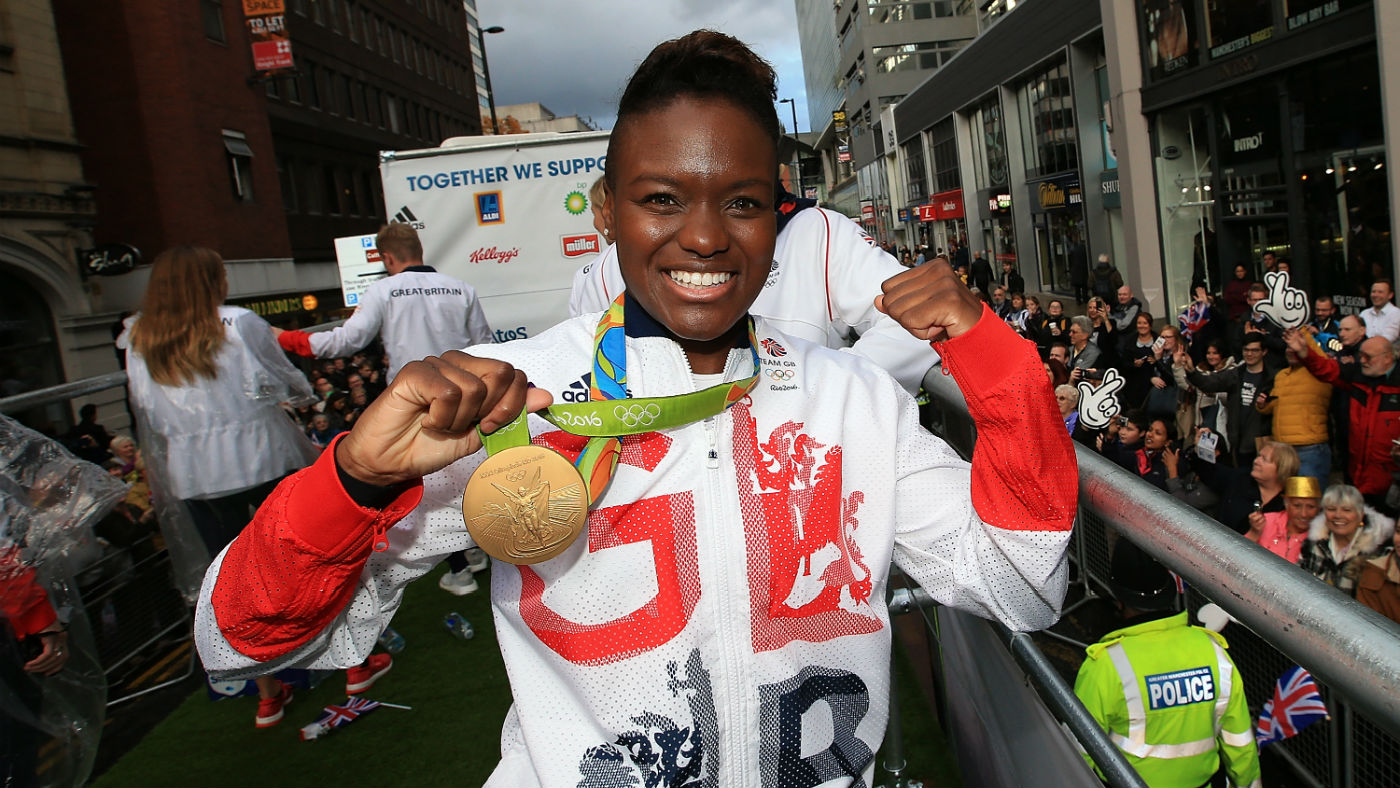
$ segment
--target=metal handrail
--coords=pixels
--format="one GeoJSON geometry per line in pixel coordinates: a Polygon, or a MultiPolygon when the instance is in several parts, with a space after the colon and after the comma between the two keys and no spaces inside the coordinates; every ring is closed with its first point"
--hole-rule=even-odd
{"type": "Polygon", "coordinates": [[[109,389],[124,386],[128,380],[125,371],[115,372],[21,393],[0,399],[0,413],[13,413],[57,402],[64,402],[76,397],[92,394],[109,389]]]}
{"type": "MultiPolygon", "coordinates": [[[[1146,783],[1075,695],[1072,689],[1028,634],[1012,631],[997,621],[987,621],[1016,662],[1026,673],[1041,699],[1056,718],[1062,721],[1103,772],[1106,782],[1114,788],[1146,788],[1146,783]]],[[[939,605],[922,587],[893,589],[889,605],[890,613],[897,614],[911,612],[916,608],[930,609],[939,605]]]]}
{"type": "MultiPolygon", "coordinates": [[[[0,413],[15,413],[32,408],[59,402],[65,402],[74,398],[124,386],[127,382],[127,373],[123,370],[21,393],[0,399],[0,413]]],[[[308,333],[328,330],[344,323],[344,320],[336,320],[299,329],[308,333]]]]}
{"type": "MultiPolygon", "coordinates": [[[[1079,467],[1081,507],[1099,515],[1109,525],[1194,586],[1269,643],[1305,667],[1346,700],[1386,727],[1400,731],[1400,636],[1400,625],[1361,605],[1296,566],[1283,562],[1267,551],[1084,446],[1076,445],[1079,467]]],[[[924,379],[924,387],[941,406],[966,414],[965,399],[952,380],[935,369],[924,379]]]]}

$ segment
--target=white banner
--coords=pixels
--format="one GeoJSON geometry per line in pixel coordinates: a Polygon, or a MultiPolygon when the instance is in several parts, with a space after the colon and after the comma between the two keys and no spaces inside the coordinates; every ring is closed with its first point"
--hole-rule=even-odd
{"type": "Polygon", "coordinates": [[[357,307],[361,296],[371,284],[387,274],[378,251],[374,246],[376,235],[367,235],[342,237],[334,239],[334,245],[338,266],[344,303],[346,307],[357,307]]]}
{"type": "Polygon", "coordinates": [[[518,140],[494,136],[470,138],[471,144],[433,149],[429,156],[416,151],[408,158],[387,157],[380,165],[389,220],[413,223],[423,241],[424,263],[474,286],[498,341],[534,336],[567,317],[567,300],[574,272],[603,249],[603,238],[594,228],[588,189],[603,172],[608,136],[607,132],[559,135],[524,135],[518,140]]]}

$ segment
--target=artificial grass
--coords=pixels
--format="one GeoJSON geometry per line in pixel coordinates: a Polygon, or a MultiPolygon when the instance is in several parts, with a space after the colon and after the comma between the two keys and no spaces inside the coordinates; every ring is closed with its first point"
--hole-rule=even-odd
{"type": "MultiPolygon", "coordinates": [[[[908,780],[917,780],[928,786],[962,786],[962,779],[953,753],[948,744],[947,739],[919,688],[913,672],[915,668],[896,637],[894,664],[894,686],[898,694],[903,731],[902,740],[906,766],[901,776],[908,780]]],[[[876,756],[877,769],[874,782],[876,786],[893,785],[889,773],[885,770],[886,752],[883,746],[876,756]]]]}
{"type": "MultiPolygon", "coordinates": [[[[138,744],[91,784],[97,788],[112,786],[387,786],[482,786],[499,759],[500,729],[512,698],[489,613],[489,572],[477,576],[482,590],[465,597],[451,597],[436,586],[439,570],[408,586],[392,625],[406,639],[406,649],[395,657],[394,667],[363,697],[412,706],[412,711],[382,708],[315,741],[300,742],[298,729],[320,717],[324,706],[345,701],[343,671],[329,675],[315,689],[298,693],[279,726],[259,730],[252,725],[257,703],[250,697],[211,701],[202,686],[138,744]],[[476,638],[463,642],[447,633],[442,616],[455,609],[474,623],[476,638]]],[[[900,651],[895,664],[908,766],[904,774],[930,785],[960,785],[960,778],[942,733],[912,675],[909,660],[900,651]]],[[[877,785],[886,777],[877,754],[877,785]]]]}
{"type": "Polygon", "coordinates": [[[490,618],[488,592],[489,572],[477,576],[483,588],[467,597],[453,597],[437,588],[437,571],[409,586],[392,626],[406,639],[406,649],[395,657],[394,667],[362,697],[411,706],[412,711],[382,708],[317,740],[301,742],[298,728],[318,719],[326,705],[346,702],[344,671],[329,675],[313,690],[298,693],[279,725],[261,730],[253,725],[257,702],[250,697],[211,701],[202,687],[152,730],[144,740],[93,782],[94,786],[421,786],[482,785],[498,761],[501,725],[512,698],[490,618]],[[477,634],[471,641],[459,641],[444,629],[443,616],[454,609],[472,621],[477,634]]]}

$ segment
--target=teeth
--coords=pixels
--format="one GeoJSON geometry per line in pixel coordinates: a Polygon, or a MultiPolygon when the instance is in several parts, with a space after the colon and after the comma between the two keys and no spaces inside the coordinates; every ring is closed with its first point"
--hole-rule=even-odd
{"type": "Polygon", "coordinates": [[[670,271],[670,277],[679,284],[689,287],[708,287],[726,283],[731,277],[732,273],[714,273],[710,272],[698,273],[679,271],[670,271]]]}

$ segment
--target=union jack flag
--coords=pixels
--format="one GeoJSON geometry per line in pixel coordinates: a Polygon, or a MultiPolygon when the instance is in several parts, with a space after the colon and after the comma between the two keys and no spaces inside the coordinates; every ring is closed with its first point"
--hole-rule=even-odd
{"type": "Polygon", "coordinates": [[[348,724],[356,720],[360,716],[369,712],[380,706],[380,702],[355,697],[351,697],[344,705],[333,705],[325,707],[325,714],[315,722],[301,728],[301,740],[307,740],[314,739],[337,728],[348,724]]]}
{"type": "Polygon", "coordinates": [[[1331,719],[1316,684],[1309,672],[1298,666],[1286,670],[1277,682],[1272,700],[1267,701],[1257,723],[1256,738],[1260,744],[1283,740],[1296,735],[1310,724],[1320,719],[1331,719]]]}

